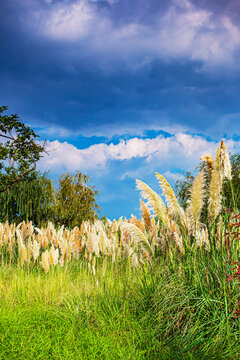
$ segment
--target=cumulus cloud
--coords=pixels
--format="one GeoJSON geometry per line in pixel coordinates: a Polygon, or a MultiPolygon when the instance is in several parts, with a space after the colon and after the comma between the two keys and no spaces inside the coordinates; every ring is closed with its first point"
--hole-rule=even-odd
{"type": "Polygon", "coordinates": [[[45,32],[49,35],[55,38],[66,39],[79,39],[86,36],[92,29],[90,28],[94,26],[94,21],[96,21],[96,16],[93,10],[89,5],[87,1],[81,1],[77,1],[69,5],[69,4],[64,3],[55,7],[43,21],[43,27],[45,32]]]}
{"type": "Polygon", "coordinates": [[[54,39],[75,42],[75,51],[79,50],[82,57],[82,50],[87,55],[97,55],[101,57],[122,60],[126,60],[129,66],[135,69],[157,58],[166,60],[178,58],[184,58],[196,61],[201,61],[206,69],[219,65],[227,64],[233,66],[237,64],[240,47],[240,27],[228,16],[224,14],[215,15],[210,10],[200,9],[188,0],[183,1],[173,0],[166,12],[161,12],[161,7],[156,13],[155,21],[151,25],[139,18],[121,21],[116,24],[111,16],[111,10],[114,5],[114,0],[108,11],[103,12],[96,5],[97,1],[76,0],[72,2],[63,2],[52,4],[50,8],[38,11],[38,22],[39,30],[43,35],[54,39]],[[87,50],[83,47],[87,40],[87,50]]]}
{"type": "MultiPolygon", "coordinates": [[[[82,170],[93,171],[98,171],[99,175],[103,175],[111,162],[118,161],[122,162],[137,159],[143,159],[146,166],[151,167],[157,164],[159,168],[168,169],[166,174],[173,168],[184,170],[192,168],[197,165],[201,156],[206,153],[210,153],[215,154],[217,143],[213,141],[209,141],[202,137],[182,133],[168,137],[158,136],[155,138],[151,138],[144,139],[135,137],[126,141],[122,140],[117,144],[110,143],[109,145],[102,143],[93,145],[85,149],[79,149],[73,145],[67,142],[60,143],[58,140],[47,143],[47,149],[49,156],[45,155],[40,162],[40,168],[44,169],[48,169],[55,172],[82,170]]],[[[226,141],[227,147],[229,151],[235,152],[240,150],[240,142],[231,139],[226,141]]],[[[128,170],[121,178],[136,176],[137,174],[136,170],[132,172],[128,170]]]]}

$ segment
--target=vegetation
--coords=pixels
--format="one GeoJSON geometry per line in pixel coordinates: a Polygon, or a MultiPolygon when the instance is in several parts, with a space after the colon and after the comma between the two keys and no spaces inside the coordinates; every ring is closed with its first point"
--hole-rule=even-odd
{"type": "MultiPolygon", "coordinates": [[[[225,177],[223,181],[222,187],[223,207],[234,209],[232,208],[240,209],[240,199],[239,192],[236,190],[240,188],[240,154],[230,154],[231,178],[225,177]],[[234,194],[232,193],[234,188],[234,194]]],[[[190,172],[183,172],[184,179],[177,181],[175,186],[176,194],[179,200],[182,207],[186,209],[190,195],[190,190],[192,186],[195,176],[190,172]]],[[[211,155],[207,154],[199,159],[201,160],[195,171],[203,171],[206,184],[207,189],[210,183],[211,177],[212,167],[214,163],[214,160],[211,155]]],[[[203,223],[207,221],[207,208],[208,204],[207,200],[203,206],[202,214],[201,214],[203,223]]],[[[208,194],[205,195],[208,197],[208,194]]]]}
{"type": "Polygon", "coordinates": [[[12,185],[7,191],[0,193],[0,218],[2,222],[9,221],[9,223],[19,223],[31,219],[36,226],[46,223],[52,218],[54,199],[55,194],[53,185],[50,179],[47,178],[47,174],[41,174],[34,170],[20,181],[12,185]]]}
{"type": "Polygon", "coordinates": [[[80,224],[84,220],[93,220],[97,218],[100,208],[96,203],[95,197],[98,193],[93,186],[87,186],[89,178],[78,171],[74,177],[67,173],[61,176],[59,180],[59,185],[56,189],[46,174],[42,174],[36,170],[36,165],[45,150],[45,143],[42,147],[36,141],[37,136],[33,130],[20,121],[18,115],[2,115],[7,109],[6,105],[0,108],[0,137],[3,141],[0,145],[0,178],[0,221],[4,222],[8,220],[11,223],[19,223],[30,219],[34,225],[39,226],[45,224],[49,221],[53,221],[57,225],[64,225],[71,228],[80,224]]]}
{"type": "Polygon", "coordinates": [[[57,190],[55,196],[55,204],[53,212],[53,220],[55,224],[60,225],[64,225],[70,228],[80,225],[83,220],[88,220],[92,221],[98,217],[98,213],[100,208],[96,203],[95,198],[98,193],[93,186],[87,186],[89,178],[78,171],[77,171],[75,176],[71,176],[71,175],[67,173],[61,176],[59,180],[59,186],[57,190]]]}
{"type": "Polygon", "coordinates": [[[90,220],[92,221],[98,217],[98,212],[100,208],[96,203],[95,196],[99,193],[91,186],[87,186],[88,177],[78,172],[75,176],[71,176],[67,173],[61,176],[59,180],[59,186],[55,188],[52,182],[47,176],[47,174],[42,174],[34,170],[20,181],[14,184],[7,191],[0,193],[0,219],[2,222],[9,221],[9,223],[19,223],[31,219],[32,223],[37,226],[41,226],[51,221],[58,225],[63,225],[72,228],[84,220],[90,220]]]}
{"type": "Polygon", "coordinates": [[[18,115],[2,115],[7,109],[6,105],[5,106],[0,107],[0,137],[4,139],[4,143],[0,143],[0,168],[0,192],[6,191],[14,184],[22,180],[31,172],[36,169],[36,162],[40,159],[41,155],[45,150],[45,147],[36,143],[35,139],[38,137],[33,130],[20,121],[18,115]]]}
{"type": "Polygon", "coordinates": [[[88,178],[79,172],[74,176],[67,174],[61,176],[58,189],[54,189],[50,180],[33,169],[12,184],[1,194],[0,251],[0,359],[176,359],[238,359],[240,348],[239,338],[240,332],[239,286],[240,274],[239,251],[240,217],[238,213],[239,165],[239,155],[232,156],[230,161],[224,142],[222,142],[214,158],[208,154],[202,157],[199,171],[194,178],[190,173],[185,180],[178,184],[180,202],[166,179],[160,173],[155,174],[165,198],[165,202],[157,193],[141,180],[137,180],[137,188],[146,202],[140,200],[142,220],[132,216],[129,220],[121,218],[112,222],[106,218],[97,220],[98,207],[95,202],[96,191],[87,186],[88,178]]]}

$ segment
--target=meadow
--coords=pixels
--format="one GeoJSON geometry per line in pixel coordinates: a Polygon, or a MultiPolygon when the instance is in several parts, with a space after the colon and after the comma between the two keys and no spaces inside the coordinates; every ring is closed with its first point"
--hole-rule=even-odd
{"type": "MultiPolygon", "coordinates": [[[[238,359],[240,350],[239,293],[240,273],[239,248],[240,219],[237,208],[227,209],[224,205],[223,183],[232,179],[231,166],[224,142],[222,142],[214,158],[209,155],[202,156],[203,167],[196,176],[189,192],[189,198],[186,208],[181,207],[173,190],[165,178],[157,172],[156,176],[165,199],[143,182],[137,179],[137,189],[141,191],[141,220],[134,216],[129,219],[84,221],[72,229],[57,227],[49,222],[46,227],[37,228],[31,221],[18,224],[0,223],[0,359],[234,359],[238,359]]],[[[232,188],[233,204],[237,189],[232,188]]]]}

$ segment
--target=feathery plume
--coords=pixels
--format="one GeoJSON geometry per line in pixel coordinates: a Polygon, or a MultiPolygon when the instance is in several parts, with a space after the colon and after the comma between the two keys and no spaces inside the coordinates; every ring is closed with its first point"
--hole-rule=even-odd
{"type": "Polygon", "coordinates": [[[128,222],[133,224],[137,226],[141,231],[144,231],[144,224],[142,224],[140,220],[135,216],[132,214],[130,220],[129,218],[128,222]]]}
{"type": "Polygon", "coordinates": [[[148,251],[151,255],[153,255],[153,251],[147,239],[147,238],[141,230],[136,226],[134,224],[123,222],[121,226],[122,229],[127,231],[131,237],[132,238],[136,241],[137,241],[138,245],[139,246],[144,249],[148,251]]]}
{"type": "Polygon", "coordinates": [[[27,262],[30,263],[32,254],[32,242],[29,237],[27,247],[27,262]]]}
{"type": "Polygon", "coordinates": [[[196,230],[196,246],[202,248],[200,247],[205,246],[206,250],[209,251],[210,251],[210,245],[208,237],[208,233],[207,229],[201,228],[203,229],[200,229],[196,230]]]}
{"type": "Polygon", "coordinates": [[[36,261],[39,256],[40,246],[40,245],[37,240],[34,240],[33,243],[32,248],[32,252],[34,260],[34,262],[36,261]]]}
{"type": "Polygon", "coordinates": [[[221,172],[222,178],[226,178],[230,180],[232,180],[231,167],[231,165],[228,153],[226,147],[226,146],[223,140],[221,141],[220,150],[220,156],[221,172]]]}
{"type": "Polygon", "coordinates": [[[159,195],[146,184],[143,182],[137,179],[136,181],[137,185],[137,189],[141,191],[141,196],[147,200],[147,204],[149,207],[151,211],[152,209],[154,216],[155,216],[161,220],[164,226],[168,229],[169,229],[170,225],[166,207],[163,201],[159,195]]]}
{"type": "Polygon", "coordinates": [[[131,258],[131,265],[136,268],[139,266],[139,262],[138,257],[136,253],[134,253],[131,258]]]}
{"type": "Polygon", "coordinates": [[[222,183],[220,173],[220,169],[219,171],[217,168],[213,170],[209,188],[208,212],[208,216],[211,224],[212,223],[213,223],[216,218],[219,214],[221,210],[222,204],[222,194],[221,196],[222,183]]]}
{"type": "Polygon", "coordinates": [[[20,246],[20,261],[22,267],[27,260],[27,251],[26,246],[22,243],[20,246]]]}
{"type": "Polygon", "coordinates": [[[42,238],[42,246],[45,250],[46,249],[48,245],[48,241],[49,241],[47,236],[45,234],[42,238]]]}
{"type": "Polygon", "coordinates": [[[204,204],[205,192],[205,188],[204,190],[205,184],[204,172],[202,169],[194,181],[191,189],[190,192],[189,206],[188,207],[189,213],[193,220],[195,225],[196,225],[199,220],[201,213],[202,208],[204,204]]]}
{"type": "Polygon", "coordinates": [[[112,229],[113,233],[116,233],[118,230],[118,224],[116,220],[114,219],[112,223],[112,229]]]}
{"type": "Polygon", "coordinates": [[[221,153],[219,145],[217,148],[215,162],[215,169],[220,172],[221,170],[221,153]]]}
{"type": "Polygon", "coordinates": [[[208,153],[206,154],[200,158],[201,161],[205,163],[207,168],[210,173],[211,173],[211,172],[214,168],[214,162],[215,162],[213,157],[209,154],[208,153]]]}
{"type": "Polygon", "coordinates": [[[156,176],[159,181],[168,205],[169,213],[179,222],[184,226],[186,226],[185,218],[183,209],[180,206],[174,192],[171,187],[170,185],[164,177],[160,174],[156,172],[156,176]]]}
{"type": "Polygon", "coordinates": [[[141,211],[142,219],[144,223],[145,228],[149,231],[151,231],[152,227],[151,219],[151,215],[148,207],[141,198],[140,200],[140,207],[141,211]]]}
{"type": "Polygon", "coordinates": [[[63,267],[64,265],[64,258],[62,255],[59,261],[60,266],[63,267]]]}
{"type": "Polygon", "coordinates": [[[174,232],[173,235],[173,237],[180,252],[184,254],[185,252],[183,244],[182,236],[177,233],[179,232],[174,232]]]}
{"type": "Polygon", "coordinates": [[[54,247],[52,244],[49,254],[49,259],[50,265],[56,265],[58,264],[59,250],[54,248],[54,247]]]}
{"type": "Polygon", "coordinates": [[[47,249],[46,251],[42,253],[42,259],[41,264],[46,274],[49,270],[50,266],[49,252],[47,249]]]}

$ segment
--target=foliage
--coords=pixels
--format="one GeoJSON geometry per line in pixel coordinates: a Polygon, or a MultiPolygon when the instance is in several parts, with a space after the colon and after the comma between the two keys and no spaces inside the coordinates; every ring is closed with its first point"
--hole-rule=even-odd
{"type": "Polygon", "coordinates": [[[18,223],[31,219],[35,225],[39,226],[47,222],[52,216],[53,207],[55,194],[53,185],[50,179],[47,178],[46,174],[40,174],[40,172],[33,170],[20,181],[15,183],[6,191],[0,193],[0,218],[2,222],[7,220],[12,223],[18,223]]]}
{"type": "MultiPolygon", "coordinates": [[[[167,359],[238,359],[240,350],[239,269],[239,241],[240,214],[224,210],[220,218],[217,211],[213,222],[201,223],[199,217],[207,189],[213,198],[212,191],[218,193],[219,188],[214,189],[213,180],[216,173],[222,174],[221,189],[224,182],[224,161],[218,170],[216,164],[209,174],[210,181],[205,189],[202,173],[195,179],[186,211],[181,209],[169,184],[160,174],[156,174],[167,201],[166,216],[160,221],[149,218],[148,205],[154,216],[161,215],[162,199],[143,182],[138,181],[138,188],[149,203],[142,205],[142,221],[133,216],[129,219],[87,221],[71,230],[48,223],[47,227],[35,228],[31,222],[18,225],[0,224],[0,305],[0,328],[8,328],[1,340],[0,357],[6,359],[30,359],[37,357],[44,359],[74,358],[167,359]]],[[[75,185],[79,182],[83,185],[84,177],[79,174],[73,178],[68,174],[62,177],[65,196],[59,197],[58,201],[69,203],[74,200],[75,185]]],[[[230,186],[229,196],[234,194],[230,186]]]]}
{"type": "MultiPolygon", "coordinates": [[[[240,197],[239,193],[240,183],[240,154],[234,154],[230,156],[230,160],[232,168],[232,180],[224,179],[222,191],[224,207],[227,208],[231,208],[240,209],[240,197]]],[[[186,209],[190,196],[190,190],[192,186],[194,179],[193,173],[189,172],[183,172],[184,178],[183,180],[177,180],[175,187],[175,191],[181,205],[185,209],[186,209]]],[[[205,175],[206,187],[208,190],[211,178],[209,171],[202,160],[198,166],[195,170],[203,170],[205,175]]],[[[202,213],[202,222],[206,222],[207,217],[207,213],[208,193],[207,197],[202,213]]]]}
{"type": "Polygon", "coordinates": [[[0,144],[0,221],[6,221],[19,223],[20,221],[31,219],[35,225],[40,225],[52,219],[57,224],[72,227],[78,225],[84,220],[92,220],[98,216],[99,207],[95,201],[95,196],[99,193],[93,190],[93,187],[85,185],[90,179],[79,172],[74,176],[70,176],[68,173],[61,176],[59,180],[59,188],[55,190],[50,179],[36,171],[36,164],[45,150],[45,146],[42,146],[36,143],[37,136],[33,130],[20,121],[18,115],[2,115],[7,109],[6,105],[0,108],[0,137],[4,140],[0,144]]]}
{"type": "Polygon", "coordinates": [[[7,220],[11,223],[19,223],[23,221],[31,220],[35,226],[45,225],[49,221],[54,221],[56,225],[64,225],[71,228],[75,226],[80,225],[83,220],[90,220],[92,221],[98,217],[97,213],[100,208],[95,201],[95,197],[99,192],[94,191],[92,186],[87,186],[88,177],[78,172],[76,176],[71,176],[67,173],[61,176],[59,180],[59,184],[58,188],[54,188],[52,181],[46,175],[34,170],[22,179],[22,181],[13,184],[7,191],[0,193],[0,221],[4,222],[7,220]]]}
{"type": "Polygon", "coordinates": [[[98,193],[93,186],[86,186],[89,180],[88,176],[82,174],[81,172],[77,171],[76,175],[72,176],[68,173],[66,173],[60,177],[59,182],[59,187],[56,192],[54,210],[54,222],[59,225],[64,225],[71,228],[75,226],[80,225],[83,220],[88,220],[92,221],[98,217],[98,213],[100,208],[96,203],[95,198],[98,193]]]}
{"type": "Polygon", "coordinates": [[[0,107],[0,137],[4,139],[4,142],[0,143],[0,192],[6,191],[8,189],[15,183],[20,181],[28,174],[36,168],[36,162],[40,159],[42,151],[44,153],[44,146],[37,144],[35,140],[38,136],[34,131],[20,121],[18,115],[2,115],[7,109],[6,105],[5,106],[0,107]]]}

